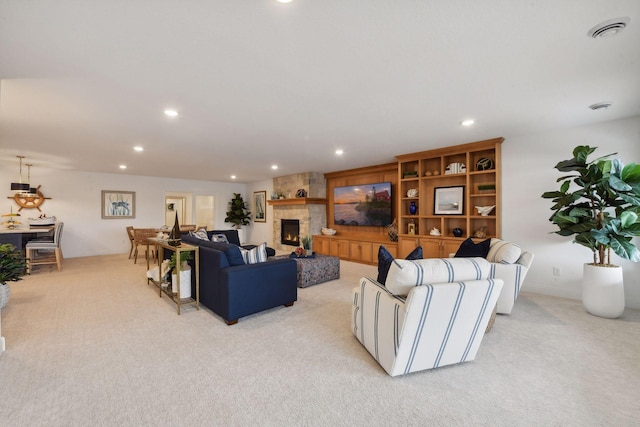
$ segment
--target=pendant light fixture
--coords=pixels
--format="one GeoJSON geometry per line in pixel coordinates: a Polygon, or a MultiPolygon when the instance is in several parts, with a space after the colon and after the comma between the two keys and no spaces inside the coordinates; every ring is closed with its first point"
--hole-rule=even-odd
{"type": "MultiPolygon", "coordinates": [[[[37,196],[37,188],[35,187],[30,187],[28,191],[29,195],[36,196],[37,196]]],[[[30,186],[30,169],[33,164],[24,164],[27,166],[28,170],[28,182],[30,186]]]]}
{"type": "Polygon", "coordinates": [[[19,158],[19,172],[20,176],[19,178],[19,182],[12,182],[11,185],[11,190],[14,191],[29,191],[30,187],[29,183],[23,183],[22,180],[22,159],[26,156],[15,156],[19,158]]]}

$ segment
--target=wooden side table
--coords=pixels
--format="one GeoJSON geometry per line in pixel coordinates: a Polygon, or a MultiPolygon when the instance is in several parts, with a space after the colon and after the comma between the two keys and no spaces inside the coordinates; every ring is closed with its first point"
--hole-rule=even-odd
{"type": "MultiPolygon", "coordinates": [[[[147,251],[150,244],[156,245],[158,252],[157,256],[158,274],[158,281],[151,278],[147,278],[147,283],[151,282],[158,287],[160,297],[165,293],[177,306],[177,314],[180,315],[182,305],[195,305],[199,311],[199,247],[182,243],[177,246],[169,245],[166,240],[155,238],[147,238],[147,251]],[[181,266],[179,261],[181,252],[194,252],[195,264],[192,272],[195,276],[196,289],[195,296],[188,298],[180,299],[180,270],[181,266]],[[177,294],[173,294],[170,283],[166,288],[162,288],[161,264],[164,257],[164,250],[174,251],[176,254],[176,270],[177,294]]],[[[147,259],[147,269],[149,269],[149,259],[147,259]]],[[[189,282],[186,286],[192,286],[189,282]]]]}

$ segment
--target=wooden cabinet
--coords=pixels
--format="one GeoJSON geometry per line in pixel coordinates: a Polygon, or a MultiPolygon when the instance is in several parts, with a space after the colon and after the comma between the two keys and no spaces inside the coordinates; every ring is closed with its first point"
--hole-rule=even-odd
{"type": "Polygon", "coordinates": [[[398,156],[398,187],[396,192],[399,239],[399,257],[405,256],[417,241],[421,243],[426,257],[439,256],[448,256],[450,252],[455,252],[464,238],[472,236],[479,230],[483,230],[487,238],[501,236],[501,168],[500,157],[502,138],[489,140],[398,156]],[[476,206],[495,206],[487,215],[481,215],[476,206]],[[453,229],[459,229],[463,232],[460,237],[454,237],[453,229]],[[430,231],[436,228],[442,235],[431,236],[430,231]]]}
{"type": "Polygon", "coordinates": [[[418,246],[422,246],[424,258],[448,258],[451,253],[455,253],[458,249],[464,238],[438,238],[423,236],[400,236],[398,243],[398,251],[397,258],[404,258],[418,246]]]}
{"type": "Polygon", "coordinates": [[[350,241],[349,248],[349,259],[353,261],[367,263],[371,263],[373,258],[372,257],[372,242],[354,241],[350,241]]]}
{"type": "Polygon", "coordinates": [[[364,235],[358,236],[341,236],[313,235],[313,249],[315,253],[327,255],[336,256],[342,259],[351,261],[377,265],[378,253],[379,248],[382,244],[394,257],[397,255],[397,242],[385,241],[383,237],[378,235],[374,236],[368,236],[364,235]]]}
{"type": "Polygon", "coordinates": [[[330,255],[330,240],[324,236],[316,235],[314,237],[313,235],[312,249],[314,253],[326,255],[330,255]]]}
{"type": "Polygon", "coordinates": [[[330,255],[338,257],[344,259],[349,259],[349,240],[341,239],[334,239],[330,241],[330,255]]]}

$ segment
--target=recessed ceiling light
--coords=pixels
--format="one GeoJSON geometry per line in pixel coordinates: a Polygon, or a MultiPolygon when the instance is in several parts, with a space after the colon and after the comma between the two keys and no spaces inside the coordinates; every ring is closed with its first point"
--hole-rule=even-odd
{"type": "Polygon", "coordinates": [[[141,146],[135,146],[134,149],[136,152],[140,152],[144,151],[144,148],[141,146]]]}
{"type": "Polygon", "coordinates": [[[164,114],[170,117],[176,117],[178,116],[178,112],[176,110],[172,109],[165,109],[164,112],[164,114]]]}
{"type": "Polygon", "coordinates": [[[475,120],[473,119],[467,119],[462,121],[459,123],[463,126],[470,126],[474,124],[475,122],[475,120]]]}
{"type": "Polygon", "coordinates": [[[237,178],[236,175],[231,175],[230,178],[233,179],[233,180],[237,178]]]}
{"type": "Polygon", "coordinates": [[[595,39],[599,38],[603,38],[610,37],[614,36],[624,29],[631,19],[627,17],[624,17],[607,20],[595,26],[588,31],[588,36],[595,39]]]}
{"type": "Polygon", "coordinates": [[[344,153],[345,152],[341,149],[337,149],[335,152],[336,155],[343,155],[344,153]]]}
{"type": "Polygon", "coordinates": [[[121,164],[120,166],[119,164],[119,168],[123,170],[128,168],[127,167],[125,164],[121,164]]]}
{"type": "Polygon", "coordinates": [[[278,165],[275,165],[275,164],[271,166],[272,171],[273,170],[277,170],[278,169],[278,165]]]}
{"type": "Polygon", "coordinates": [[[277,2],[287,4],[285,3],[289,3],[293,0],[276,0],[277,2]]]}
{"type": "Polygon", "coordinates": [[[599,110],[604,110],[610,108],[612,105],[612,103],[608,102],[602,102],[594,104],[593,104],[588,107],[589,108],[592,110],[596,111],[599,110]]]}

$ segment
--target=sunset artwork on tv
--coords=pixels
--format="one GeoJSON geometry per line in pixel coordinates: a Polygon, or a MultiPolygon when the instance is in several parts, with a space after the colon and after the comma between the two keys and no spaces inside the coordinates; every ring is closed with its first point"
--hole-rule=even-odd
{"type": "Polygon", "coordinates": [[[339,225],[368,226],[384,226],[389,225],[392,221],[392,191],[390,182],[377,183],[334,188],[334,224],[339,225]]]}

